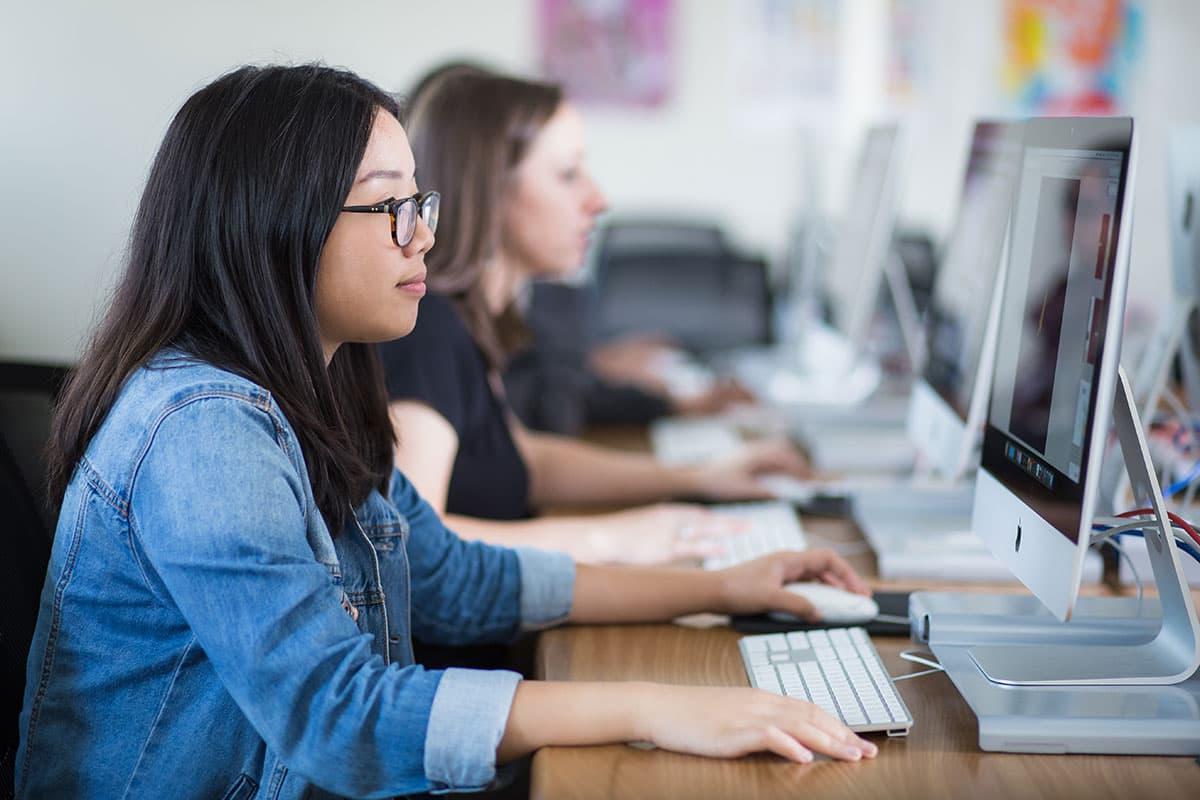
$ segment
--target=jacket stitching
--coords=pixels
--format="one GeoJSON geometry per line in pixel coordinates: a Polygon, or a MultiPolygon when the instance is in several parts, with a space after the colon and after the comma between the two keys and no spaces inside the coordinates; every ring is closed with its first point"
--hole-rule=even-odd
{"type": "MultiPolygon", "coordinates": [[[[134,462],[129,483],[129,494],[132,499],[134,488],[144,460],[157,436],[160,427],[170,415],[195,402],[208,399],[228,399],[246,403],[253,407],[263,410],[258,401],[257,393],[250,395],[220,390],[206,390],[184,398],[170,405],[161,412],[150,427],[146,441],[134,462]]],[[[129,532],[131,537],[136,535],[136,515],[131,507],[128,513],[130,525],[129,532]]],[[[142,577],[146,587],[154,596],[159,597],[158,593],[152,586],[146,574],[142,571],[142,577]]],[[[276,433],[275,438],[276,444],[280,446],[280,438],[274,417],[267,408],[266,413],[271,420],[276,433]]],[[[301,498],[300,503],[306,519],[307,517],[306,502],[301,498]]],[[[295,469],[295,464],[289,456],[288,461],[295,469]]],[[[288,453],[286,445],[282,445],[281,449],[288,453]]],[[[130,545],[133,551],[132,542],[131,538],[130,545]]]]}
{"type": "Polygon", "coordinates": [[[194,633],[183,650],[171,674],[170,680],[164,690],[160,704],[150,725],[135,762],[130,771],[130,776],[122,795],[128,797],[150,742],[153,737],[165,710],[181,670],[196,641],[194,633]]]}
{"type": "Polygon", "coordinates": [[[163,409],[148,429],[148,434],[142,447],[133,462],[129,484],[130,495],[133,495],[133,487],[141,466],[151,447],[163,422],[172,414],[193,403],[206,399],[228,399],[246,403],[252,407],[257,407],[255,396],[222,390],[205,390],[181,399],[163,409]]]}
{"type": "Polygon", "coordinates": [[[276,800],[282,790],[284,782],[288,774],[288,767],[280,760],[273,771],[267,793],[267,797],[276,800]]]}
{"type": "Polygon", "coordinates": [[[17,788],[20,795],[29,774],[35,743],[41,705],[48,690],[48,684],[53,668],[55,649],[61,624],[61,606],[64,595],[73,573],[76,556],[81,543],[86,495],[80,502],[75,521],[73,538],[64,563],[63,572],[56,585],[50,627],[37,690],[31,704],[25,756],[22,768],[22,786],[17,788]]]}
{"type": "Polygon", "coordinates": [[[80,469],[83,474],[88,485],[105,501],[111,506],[123,517],[128,514],[128,505],[114,488],[104,480],[95,467],[84,454],[80,459],[80,469]]]}
{"type": "Polygon", "coordinates": [[[137,567],[146,589],[161,602],[165,602],[167,598],[161,595],[150,579],[138,554],[138,548],[135,543],[135,537],[140,543],[140,535],[137,531],[136,516],[131,514],[127,520],[126,529],[126,541],[132,559],[137,567]]]}

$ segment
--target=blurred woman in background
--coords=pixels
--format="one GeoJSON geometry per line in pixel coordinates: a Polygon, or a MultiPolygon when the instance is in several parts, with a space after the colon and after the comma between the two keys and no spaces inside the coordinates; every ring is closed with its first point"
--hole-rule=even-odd
{"type": "Polygon", "coordinates": [[[395,462],[460,535],[497,543],[522,543],[562,550],[584,561],[658,562],[715,552],[721,537],[736,533],[736,522],[696,507],[660,504],[601,516],[533,518],[543,508],[654,503],[673,498],[737,500],[770,498],[759,477],[767,472],[806,476],[806,463],[787,442],[754,443],[734,456],[695,467],[665,466],[649,455],[618,451],[524,428],[507,406],[499,373],[527,335],[515,302],[529,280],[566,276],[580,269],[597,217],[607,202],[586,168],[583,119],[555,85],[510,78],[468,65],[454,65],[425,78],[407,101],[404,114],[422,179],[438,184],[447,199],[441,215],[438,245],[428,256],[430,289],[412,336],[381,347],[393,423],[399,442],[395,462]]]}

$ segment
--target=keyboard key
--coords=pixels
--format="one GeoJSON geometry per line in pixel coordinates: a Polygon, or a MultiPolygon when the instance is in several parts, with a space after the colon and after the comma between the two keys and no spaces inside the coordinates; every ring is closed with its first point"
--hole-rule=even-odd
{"type": "Polygon", "coordinates": [[[786,634],[786,638],[790,648],[794,651],[803,650],[809,650],[811,647],[809,640],[805,632],[801,631],[799,632],[791,632],[786,634]]]}

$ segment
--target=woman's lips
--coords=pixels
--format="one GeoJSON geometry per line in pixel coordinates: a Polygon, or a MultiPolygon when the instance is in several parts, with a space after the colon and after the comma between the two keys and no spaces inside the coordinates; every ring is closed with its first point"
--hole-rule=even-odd
{"type": "Polygon", "coordinates": [[[427,272],[423,271],[419,274],[414,276],[408,280],[397,284],[397,288],[409,293],[420,296],[425,294],[427,289],[425,281],[427,272]]]}

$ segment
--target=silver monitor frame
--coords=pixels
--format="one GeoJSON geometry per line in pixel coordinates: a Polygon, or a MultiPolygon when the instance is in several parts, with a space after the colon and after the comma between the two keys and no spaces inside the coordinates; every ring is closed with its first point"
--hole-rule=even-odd
{"type": "Polygon", "coordinates": [[[1086,441],[1101,444],[1088,447],[1086,462],[1082,466],[1082,503],[1074,541],[1008,488],[988,469],[987,442],[993,431],[985,430],[985,455],[977,477],[972,525],[975,531],[999,559],[1062,621],[1070,618],[1076,598],[1084,559],[1090,540],[1092,520],[1097,498],[1103,453],[1111,418],[1118,367],[1129,265],[1136,163],[1136,143],[1132,121],[1065,119],[1037,119],[1026,123],[1021,167],[1010,217],[1006,294],[1012,292],[1013,261],[1021,256],[1013,251],[1013,243],[1018,234],[1018,219],[1025,168],[1025,151],[1045,138],[1078,141],[1084,150],[1094,130],[1107,137],[1110,131],[1120,131],[1114,137],[1128,142],[1124,192],[1119,210],[1120,218],[1104,343],[1092,391],[1095,402],[1086,441]]]}
{"type": "MultiPolygon", "coordinates": [[[[972,458],[976,452],[985,416],[993,368],[1001,302],[1008,256],[1008,224],[1007,220],[992,284],[988,313],[965,420],[938,392],[923,375],[914,382],[907,415],[906,429],[911,441],[919,448],[925,472],[951,482],[958,482],[976,466],[972,458]]],[[[986,128],[997,124],[1020,125],[1020,121],[981,119],[976,123],[972,136],[971,153],[976,149],[976,140],[986,128]]],[[[941,265],[937,281],[943,280],[941,265]]],[[[965,197],[960,200],[960,211],[965,201],[965,197]]]]}
{"type": "Polygon", "coordinates": [[[833,325],[845,336],[856,359],[863,354],[870,325],[877,305],[879,291],[884,282],[892,249],[891,245],[897,213],[902,143],[902,132],[897,124],[879,124],[869,128],[860,150],[855,172],[854,188],[858,189],[873,137],[890,136],[891,140],[886,166],[877,190],[879,199],[874,216],[867,224],[867,235],[862,243],[848,234],[848,221],[856,211],[856,192],[852,191],[835,240],[832,256],[821,282],[821,287],[833,306],[833,325]],[[843,270],[852,270],[857,274],[856,289],[849,300],[832,291],[833,274],[843,270]]]}
{"type": "Polygon", "coordinates": [[[1169,378],[1171,364],[1177,355],[1183,357],[1183,376],[1191,411],[1200,403],[1200,373],[1187,331],[1192,314],[1200,307],[1200,125],[1180,125],[1172,128],[1168,135],[1168,215],[1172,284],[1172,292],[1134,373],[1133,386],[1143,417],[1148,418],[1157,408],[1169,378]]]}

